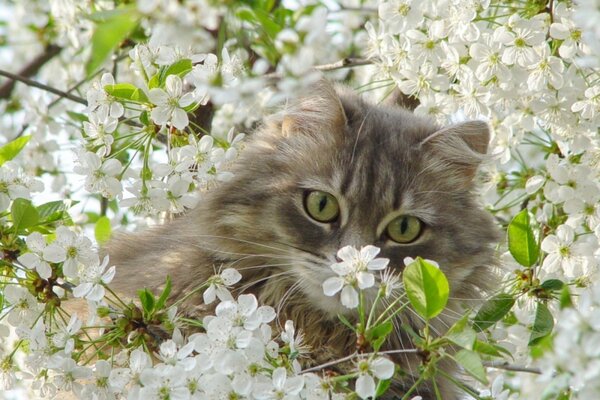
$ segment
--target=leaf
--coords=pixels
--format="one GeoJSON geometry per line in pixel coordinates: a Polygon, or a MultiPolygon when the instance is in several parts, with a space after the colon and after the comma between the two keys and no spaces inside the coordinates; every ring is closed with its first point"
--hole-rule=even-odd
{"type": "Polygon", "coordinates": [[[402,275],[403,281],[407,295],[412,306],[419,315],[428,320],[438,315],[444,308],[448,300],[449,292],[449,285],[447,279],[441,270],[435,266],[425,261],[418,256],[417,259],[406,267],[402,275]]]}
{"type": "Polygon", "coordinates": [[[192,61],[189,59],[181,59],[162,71],[161,72],[160,81],[161,85],[166,82],[166,78],[170,75],[176,75],[182,78],[188,73],[192,70],[192,61]]]}
{"type": "Polygon", "coordinates": [[[151,314],[154,309],[155,303],[155,298],[153,294],[146,288],[142,289],[144,290],[139,290],[138,293],[139,298],[143,309],[145,314],[147,315],[151,314]]]}
{"type": "Polygon", "coordinates": [[[171,291],[171,280],[169,275],[167,275],[165,287],[162,292],[162,293],[156,303],[156,304],[155,308],[158,310],[162,309],[166,302],[171,291]]]}
{"type": "Polygon", "coordinates": [[[545,304],[541,303],[538,303],[533,324],[531,327],[531,334],[530,339],[528,345],[531,346],[536,344],[542,338],[550,334],[554,326],[554,319],[551,313],[545,304]]]}
{"type": "Polygon", "coordinates": [[[110,238],[112,231],[110,220],[107,216],[103,216],[97,219],[94,230],[96,241],[101,245],[107,242],[110,238]]]}
{"type": "Polygon", "coordinates": [[[462,349],[455,354],[454,358],[457,363],[463,367],[465,371],[482,383],[487,385],[488,383],[487,376],[481,360],[478,354],[472,351],[462,349]]]}
{"type": "Polygon", "coordinates": [[[78,203],[78,201],[66,200],[57,200],[59,201],[54,201],[43,204],[37,207],[38,212],[41,219],[44,220],[48,218],[57,212],[65,211],[78,203]]]}
{"type": "Polygon", "coordinates": [[[32,205],[31,201],[22,198],[18,198],[13,201],[11,208],[11,212],[13,224],[17,232],[23,229],[36,225],[39,221],[40,217],[38,212],[36,208],[32,205]]]}
{"type": "Polygon", "coordinates": [[[467,325],[468,319],[468,315],[465,315],[452,326],[448,331],[445,336],[450,341],[459,346],[472,351],[477,337],[476,332],[469,326],[467,325]]]}
{"type": "Polygon", "coordinates": [[[391,384],[391,379],[386,379],[384,380],[379,380],[378,384],[377,385],[375,394],[374,398],[377,398],[383,395],[389,388],[391,384]]]}
{"type": "Polygon", "coordinates": [[[372,346],[375,351],[378,351],[381,346],[384,342],[387,337],[393,330],[393,324],[390,320],[386,322],[379,325],[369,329],[366,333],[366,339],[372,346]]]}
{"type": "Polygon", "coordinates": [[[104,85],[104,90],[110,95],[116,98],[130,101],[138,103],[148,103],[149,101],[145,93],[139,88],[131,84],[127,83],[118,83],[120,84],[108,85],[104,85]]]}
{"type": "Polygon", "coordinates": [[[528,210],[525,209],[515,216],[509,225],[508,230],[508,239],[509,251],[518,263],[526,267],[530,267],[535,264],[539,256],[539,247],[530,224],[530,220],[528,210]]]}
{"type": "Polygon", "coordinates": [[[351,324],[346,317],[345,318],[342,314],[338,314],[338,318],[345,326],[349,328],[353,331],[356,331],[356,327],[351,324]]]}
{"type": "Polygon", "coordinates": [[[0,147],[0,166],[4,164],[7,161],[11,160],[18,155],[31,138],[31,136],[22,136],[0,147]]]}
{"type": "Polygon", "coordinates": [[[86,72],[88,76],[97,70],[112,53],[114,50],[133,30],[137,26],[139,17],[134,7],[128,7],[114,10],[110,13],[106,13],[101,15],[96,14],[89,17],[96,21],[96,28],[91,38],[92,50],[91,57],[86,66],[86,72]]]}
{"type": "Polygon", "coordinates": [[[569,287],[565,285],[562,289],[560,295],[559,299],[560,301],[560,308],[562,309],[573,306],[573,302],[572,301],[570,292],[569,287]]]}
{"type": "Polygon", "coordinates": [[[564,284],[561,280],[557,279],[549,279],[545,281],[539,286],[544,289],[550,291],[557,291],[561,289],[564,285],[564,284]]]}
{"type": "Polygon", "coordinates": [[[71,111],[66,110],[67,115],[74,121],[77,122],[85,122],[89,121],[89,118],[84,114],[71,111]]]}
{"type": "Polygon", "coordinates": [[[511,294],[501,293],[486,301],[479,310],[473,321],[473,325],[476,331],[482,331],[493,325],[504,317],[512,308],[515,302],[515,300],[511,294]]]}
{"type": "Polygon", "coordinates": [[[502,357],[502,355],[508,357],[512,357],[512,354],[508,350],[501,346],[493,344],[478,340],[476,340],[472,349],[478,353],[490,356],[497,357],[502,357]]]}

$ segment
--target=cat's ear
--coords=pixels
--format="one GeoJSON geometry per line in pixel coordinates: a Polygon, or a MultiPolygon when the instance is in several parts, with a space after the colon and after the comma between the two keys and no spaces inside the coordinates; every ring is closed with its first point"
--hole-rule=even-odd
{"type": "Polygon", "coordinates": [[[334,133],[343,130],[347,122],[346,116],[340,98],[332,84],[323,78],[318,81],[304,90],[302,95],[297,99],[291,102],[279,116],[279,123],[282,136],[289,136],[300,132],[317,133],[327,131],[334,133]]]}
{"type": "Polygon", "coordinates": [[[452,179],[455,183],[465,187],[470,187],[479,166],[486,158],[490,136],[490,132],[488,124],[482,121],[468,121],[449,126],[433,133],[420,142],[418,147],[432,158],[431,162],[446,170],[444,174],[451,174],[452,179]]]}

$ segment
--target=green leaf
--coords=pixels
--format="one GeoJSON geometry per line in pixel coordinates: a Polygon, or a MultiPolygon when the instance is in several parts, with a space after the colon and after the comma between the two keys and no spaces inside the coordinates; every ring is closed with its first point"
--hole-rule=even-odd
{"type": "Polygon", "coordinates": [[[38,212],[36,208],[32,205],[31,201],[22,198],[14,199],[11,209],[11,214],[14,228],[18,232],[23,229],[36,225],[39,221],[40,217],[38,212]]]}
{"type": "Polygon", "coordinates": [[[100,15],[96,14],[89,17],[96,21],[96,28],[91,38],[92,52],[91,57],[86,66],[86,73],[89,76],[99,68],[112,53],[117,46],[132,32],[138,23],[139,16],[134,7],[128,7],[115,10],[113,12],[100,15]]]}
{"type": "Polygon", "coordinates": [[[134,102],[139,103],[148,103],[149,101],[145,93],[139,88],[131,84],[127,83],[118,83],[120,84],[108,85],[104,85],[104,90],[110,95],[116,98],[134,102]]]}
{"type": "Polygon", "coordinates": [[[48,218],[54,214],[58,212],[65,211],[78,203],[78,201],[66,200],[57,200],[59,201],[54,201],[43,204],[37,207],[38,212],[41,219],[44,220],[48,218]]]}
{"type": "Polygon", "coordinates": [[[468,315],[465,315],[452,326],[448,331],[445,336],[449,340],[455,344],[459,346],[472,351],[477,337],[476,332],[467,324],[468,320],[468,315]]]}
{"type": "Polygon", "coordinates": [[[31,138],[31,136],[22,136],[0,147],[0,166],[4,164],[7,161],[11,160],[18,155],[31,138]]]}
{"type": "Polygon", "coordinates": [[[437,316],[444,308],[448,300],[449,292],[449,285],[447,279],[441,270],[435,266],[425,261],[418,256],[415,261],[407,266],[403,272],[402,277],[406,292],[410,302],[413,307],[418,314],[427,320],[437,316]]]}
{"type": "Polygon", "coordinates": [[[155,308],[158,310],[162,309],[166,302],[171,291],[171,286],[172,286],[170,277],[171,276],[167,275],[165,287],[162,292],[162,293],[156,303],[156,304],[155,308]]]}
{"type": "Polygon", "coordinates": [[[561,280],[557,279],[549,279],[545,281],[540,285],[543,289],[551,291],[557,291],[561,289],[564,285],[564,284],[561,280]]]}
{"type": "Polygon", "coordinates": [[[554,319],[551,313],[545,304],[541,303],[538,303],[533,324],[531,327],[531,334],[529,342],[529,346],[535,345],[542,338],[550,334],[554,326],[554,319]]]}
{"type": "Polygon", "coordinates": [[[486,301],[479,310],[473,321],[473,325],[476,331],[482,331],[493,325],[500,320],[510,311],[514,304],[515,300],[511,294],[501,293],[486,301]]]}
{"type": "Polygon", "coordinates": [[[147,315],[151,314],[154,309],[155,303],[155,298],[153,294],[146,288],[142,289],[144,290],[139,290],[138,293],[139,298],[143,309],[145,314],[147,315]]]}
{"type": "Polygon", "coordinates": [[[105,243],[110,239],[112,231],[110,220],[107,216],[101,216],[97,221],[95,225],[95,229],[94,229],[96,241],[101,245],[105,243]]]}
{"type": "Polygon", "coordinates": [[[525,209],[515,216],[509,225],[508,230],[508,237],[509,251],[518,263],[526,267],[530,267],[535,264],[539,256],[539,248],[530,224],[530,219],[528,211],[525,209]]]}
{"type": "Polygon", "coordinates": [[[565,285],[562,289],[561,291],[559,301],[560,299],[560,308],[562,309],[573,306],[573,302],[572,301],[570,292],[569,287],[565,285]]]}
{"type": "Polygon", "coordinates": [[[480,357],[477,353],[464,349],[462,349],[455,354],[454,358],[457,363],[463,367],[466,372],[482,383],[487,385],[488,383],[487,376],[480,357]]]}
{"type": "Polygon", "coordinates": [[[503,355],[507,357],[512,357],[512,354],[508,350],[501,346],[493,344],[478,340],[476,340],[472,349],[478,353],[494,357],[502,357],[503,355]]]}
{"type": "Polygon", "coordinates": [[[341,314],[338,314],[338,319],[347,327],[353,331],[356,331],[356,327],[352,325],[348,319],[341,314]]]}
{"type": "Polygon", "coordinates": [[[367,331],[365,336],[367,340],[372,346],[375,351],[378,351],[381,346],[384,342],[387,337],[393,330],[393,324],[390,320],[386,322],[371,328],[367,331]]]}
{"type": "Polygon", "coordinates": [[[88,122],[89,120],[89,118],[84,114],[71,111],[69,111],[67,110],[66,112],[69,117],[74,121],[79,122],[88,122]]]}
{"type": "Polygon", "coordinates": [[[387,379],[385,380],[380,380],[377,385],[375,395],[375,399],[381,396],[386,393],[386,392],[389,388],[391,384],[391,379],[387,379]]]}
{"type": "Polygon", "coordinates": [[[165,83],[166,79],[169,75],[176,75],[182,78],[188,73],[192,70],[193,65],[191,59],[181,59],[168,67],[161,72],[161,80],[160,78],[161,85],[165,83]]]}

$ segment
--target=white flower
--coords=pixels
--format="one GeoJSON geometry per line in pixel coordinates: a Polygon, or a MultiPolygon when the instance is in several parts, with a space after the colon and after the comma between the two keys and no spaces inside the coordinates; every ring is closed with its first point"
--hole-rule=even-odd
{"type": "Polygon", "coordinates": [[[62,247],[65,252],[65,259],[63,265],[63,273],[66,277],[71,278],[77,277],[78,269],[79,264],[86,265],[94,262],[98,257],[92,248],[92,241],[83,235],[78,235],[65,226],[59,226],[56,231],[56,240],[54,243],[62,247]]]}
{"type": "Polygon", "coordinates": [[[87,91],[88,110],[92,113],[96,113],[118,119],[124,114],[124,108],[122,104],[117,101],[105,91],[104,87],[108,85],[114,85],[115,83],[114,77],[109,73],[104,73],[99,82],[97,81],[93,84],[92,88],[87,91]]]}
{"type": "Polygon", "coordinates": [[[287,373],[286,369],[282,367],[278,367],[273,371],[272,378],[272,385],[261,384],[254,393],[254,397],[259,400],[277,400],[281,399],[286,400],[298,399],[301,397],[298,396],[304,385],[304,378],[300,376],[287,377],[287,373]]]}
{"type": "Polygon", "coordinates": [[[99,301],[103,299],[105,292],[105,290],[103,286],[111,282],[115,274],[115,267],[113,266],[106,271],[105,270],[109,260],[108,256],[105,256],[101,264],[97,259],[95,263],[88,265],[80,271],[80,284],[73,289],[73,295],[76,297],[84,297],[91,301],[99,301]]]}
{"type": "Polygon", "coordinates": [[[53,335],[52,341],[55,346],[62,349],[66,355],[70,355],[74,348],[74,341],[73,336],[77,334],[82,325],[82,321],[78,318],[76,314],[73,314],[70,319],[68,325],[65,327],[61,326],[60,330],[53,335]]]}
{"type": "Polygon", "coordinates": [[[593,118],[600,113],[600,84],[596,84],[595,86],[590,87],[585,90],[584,94],[586,99],[573,103],[571,110],[576,113],[580,113],[582,118],[589,119],[593,118]]]}
{"type": "Polygon", "coordinates": [[[111,135],[115,130],[118,124],[118,120],[108,115],[108,109],[102,109],[97,112],[89,114],[89,121],[83,121],[83,129],[88,136],[92,146],[99,146],[97,153],[99,156],[104,157],[110,153],[112,143],[115,141],[112,135],[111,135]]]}
{"type": "Polygon", "coordinates": [[[11,284],[3,288],[5,301],[11,306],[7,318],[8,323],[16,327],[23,325],[30,325],[39,314],[42,308],[35,298],[30,294],[28,290],[20,286],[11,284]]]}
{"type": "Polygon", "coordinates": [[[187,93],[183,94],[183,84],[181,78],[176,75],[169,75],[166,79],[165,87],[166,91],[162,89],[158,88],[151,89],[149,93],[149,98],[155,105],[151,112],[151,118],[157,124],[163,126],[169,124],[182,131],[189,123],[189,119],[187,113],[184,108],[190,105],[194,102],[194,97],[193,93],[187,93]]]}
{"type": "Polygon", "coordinates": [[[56,243],[54,243],[47,245],[43,236],[39,232],[34,232],[28,236],[26,240],[27,246],[30,252],[18,257],[18,261],[24,265],[27,269],[35,269],[36,271],[42,279],[48,279],[52,274],[52,269],[49,263],[58,263],[63,262],[66,258],[66,251],[56,243]]]}
{"type": "Polygon", "coordinates": [[[79,165],[76,165],[74,169],[76,173],[86,176],[85,185],[86,190],[93,193],[101,193],[104,197],[112,198],[122,193],[122,186],[120,181],[115,177],[121,172],[122,168],[121,163],[115,159],[108,159],[103,162],[97,154],[91,152],[81,151],[78,154],[78,160],[79,165]]]}
{"type": "MultiPolygon", "coordinates": [[[[511,65],[516,64],[524,68],[526,68],[538,61],[539,56],[533,47],[542,44],[545,39],[544,33],[540,30],[529,28],[526,24],[522,24],[521,27],[515,27],[512,31],[504,27],[498,28],[494,33],[494,39],[502,43],[506,46],[502,54],[502,62],[507,65],[511,65]]],[[[516,14],[510,19],[519,19],[518,14],[516,14]]]]}
{"type": "Polygon", "coordinates": [[[19,166],[12,161],[8,161],[1,165],[0,166],[0,212],[2,212],[9,207],[11,200],[18,198],[30,199],[30,192],[37,192],[43,190],[43,184],[38,180],[27,177],[19,166]]]}
{"type": "Polygon", "coordinates": [[[356,382],[355,390],[360,398],[365,399],[375,396],[376,385],[373,376],[381,380],[389,379],[393,376],[395,367],[394,363],[388,359],[383,357],[377,357],[372,359],[363,359],[358,362],[357,367],[359,376],[356,382]]]}
{"type": "Polygon", "coordinates": [[[575,240],[575,233],[572,227],[565,224],[558,227],[555,234],[552,234],[545,237],[541,244],[541,249],[548,253],[544,259],[542,267],[548,273],[564,272],[567,277],[574,277],[578,276],[587,269],[586,260],[593,255],[593,249],[585,242],[575,240]]]}
{"type": "Polygon", "coordinates": [[[203,294],[203,299],[205,304],[211,304],[218,297],[220,301],[233,300],[228,288],[238,282],[242,277],[238,271],[232,268],[225,268],[220,274],[214,275],[206,281],[209,285],[203,294]]]}
{"type": "Polygon", "coordinates": [[[356,289],[366,289],[372,287],[375,281],[374,276],[369,271],[381,270],[385,268],[389,262],[389,259],[379,258],[374,258],[381,250],[374,246],[369,245],[361,248],[360,251],[351,246],[346,246],[339,250],[337,255],[341,262],[331,265],[330,268],[339,276],[335,277],[331,277],[324,281],[323,288],[325,295],[332,296],[341,290],[341,301],[343,305],[349,308],[354,308],[358,306],[358,294],[356,289]]]}

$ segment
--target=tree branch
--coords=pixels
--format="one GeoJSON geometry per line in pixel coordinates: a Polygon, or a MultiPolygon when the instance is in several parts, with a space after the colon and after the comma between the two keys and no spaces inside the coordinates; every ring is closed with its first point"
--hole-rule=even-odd
{"type": "Polygon", "coordinates": [[[525,372],[535,374],[542,374],[542,370],[538,368],[528,367],[509,364],[508,362],[502,361],[484,361],[483,364],[485,367],[499,369],[508,370],[506,371],[525,372]]]}
{"type": "Polygon", "coordinates": [[[402,350],[395,350],[383,351],[375,353],[358,353],[356,352],[348,356],[325,363],[314,367],[308,368],[303,370],[302,373],[307,373],[317,371],[335,365],[348,361],[349,361],[358,356],[369,356],[377,354],[390,354],[413,353],[417,353],[420,351],[417,349],[404,349],[402,350]]]}
{"type": "Polygon", "coordinates": [[[320,65],[313,67],[317,70],[322,71],[330,71],[345,68],[350,68],[360,66],[368,65],[372,64],[372,61],[367,59],[348,57],[333,63],[320,65]]]}
{"type": "Polygon", "coordinates": [[[35,87],[57,95],[70,100],[87,106],[87,101],[81,97],[62,91],[50,86],[41,83],[20,75],[11,73],[7,71],[0,70],[0,76],[4,76],[12,80],[13,85],[15,81],[19,81],[24,83],[29,86],[35,87]]]}
{"type": "MultiPolygon", "coordinates": [[[[43,65],[60,53],[62,49],[61,47],[51,44],[45,48],[44,52],[36,57],[17,74],[17,76],[28,78],[36,74],[43,65]]],[[[14,88],[15,84],[18,79],[10,78],[12,79],[5,83],[0,88],[0,99],[8,99],[11,95],[14,88]]]]}

